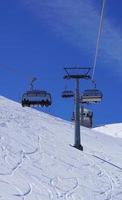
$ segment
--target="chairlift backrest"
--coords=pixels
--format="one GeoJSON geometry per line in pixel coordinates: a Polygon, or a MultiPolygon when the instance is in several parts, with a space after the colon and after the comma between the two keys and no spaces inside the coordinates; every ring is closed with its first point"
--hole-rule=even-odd
{"type": "Polygon", "coordinates": [[[91,89],[84,90],[83,95],[86,96],[101,96],[102,98],[103,95],[101,91],[96,88],[96,81],[94,80],[92,80],[92,82],[94,85],[95,86],[91,89]]]}
{"type": "Polygon", "coordinates": [[[88,89],[90,90],[85,90],[83,94],[83,95],[90,96],[102,96],[102,92],[100,90],[96,89],[88,89]]]}
{"type": "Polygon", "coordinates": [[[32,91],[27,91],[27,95],[29,96],[33,95],[32,96],[36,95],[34,96],[39,95],[41,96],[42,95],[46,95],[48,93],[46,91],[36,90],[30,90],[32,91]]]}

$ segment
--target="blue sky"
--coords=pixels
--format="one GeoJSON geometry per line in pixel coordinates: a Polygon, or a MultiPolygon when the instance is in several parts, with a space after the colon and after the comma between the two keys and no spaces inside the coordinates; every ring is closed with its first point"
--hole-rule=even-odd
{"type": "MultiPolygon", "coordinates": [[[[72,100],[63,100],[61,97],[62,90],[64,90],[65,82],[63,78],[64,73],[63,68],[68,67],[92,66],[94,58],[96,40],[99,22],[100,12],[102,0],[30,0],[5,0],[0,2],[0,73],[1,95],[5,96],[17,101],[20,101],[22,93],[27,89],[31,77],[35,76],[39,79],[36,84],[37,88],[49,90],[52,94],[53,100],[53,106],[48,109],[41,109],[51,114],[70,120],[74,105],[72,100]]],[[[117,3],[113,0],[107,0],[105,17],[98,59],[95,74],[95,78],[97,82],[97,87],[103,91],[104,97],[102,104],[89,106],[94,112],[94,125],[109,123],[121,122],[122,109],[121,105],[122,99],[122,55],[122,38],[121,34],[122,2],[118,0],[117,3]]],[[[81,90],[91,87],[91,84],[81,80],[81,90]]],[[[67,82],[68,88],[74,89],[74,81],[67,82]]]]}

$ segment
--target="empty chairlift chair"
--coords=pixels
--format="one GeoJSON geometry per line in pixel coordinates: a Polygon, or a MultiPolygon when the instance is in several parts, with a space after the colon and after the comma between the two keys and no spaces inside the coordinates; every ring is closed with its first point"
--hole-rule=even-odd
{"type": "Polygon", "coordinates": [[[40,90],[35,90],[33,85],[34,83],[37,79],[35,76],[34,78],[32,78],[30,85],[31,86],[30,90],[23,94],[21,102],[22,106],[24,107],[28,106],[26,107],[35,106],[43,106],[41,107],[45,106],[47,107],[51,105],[52,103],[51,94],[46,91],[40,90]]]}
{"type": "Polygon", "coordinates": [[[97,89],[88,89],[90,90],[85,90],[82,95],[81,98],[81,102],[84,103],[94,103],[101,102],[103,95],[101,91],[97,89]]]}
{"type": "Polygon", "coordinates": [[[74,97],[74,92],[70,90],[66,90],[62,92],[62,97],[65,98],[70,98],[74,97]]]}
{"type": "Polygon", "coordinates": [[[33,90],[31,91],[27,91],[27,92],[23,94],[22,99],[22,101],[21,102],[23,107],[28,106],[26,107],[35,106],[43,106],[41,107],[45,106],[47,107],[51,105],[52,104],[51,95],[51,94],[45,91],[37,90],[33,90]]]}

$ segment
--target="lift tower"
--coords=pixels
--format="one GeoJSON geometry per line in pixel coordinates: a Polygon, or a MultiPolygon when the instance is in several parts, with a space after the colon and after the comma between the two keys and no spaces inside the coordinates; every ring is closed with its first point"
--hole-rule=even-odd
{"type": "Polygon", "coordinates": [[[80,79],[84,79],[87,80],[91,79],[91,75],[90,77],[89,73],[91,69],[90,67],[83,67],[79,68],[64,68],[64,69],[66,73],[66,76],[65,74],[64,79],[74,79],[76,82],[75,100],[75,132],[74,143],[74,147],[82,151],[83,151],[83,146],[81,145],[80,132],[80,105],[79,107],[80,101],[80,94],[79,87],[80,79]]]}

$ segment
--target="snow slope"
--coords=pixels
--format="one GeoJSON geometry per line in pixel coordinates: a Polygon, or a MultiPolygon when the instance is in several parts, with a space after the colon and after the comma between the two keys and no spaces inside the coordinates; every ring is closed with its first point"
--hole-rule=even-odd
{"type": "Polygon", "coordinates": [[[95,131],[84,128],[81,129],[82,141],[84,148],[84,153],[70,146],[69,144],[73,144],[74,130],[72,123],[51,116],[42,112],[36,111],[30,108],[22,108],[20,104],[14,102],[0,96],[0,200],[122,200],[122,139],[114,138],[95,131]]]}
{"type": "Polygon", "coordinates": [[[110,135],[114,137],[122,138],[122,123],[119,123],[115,124],[111,124],[105,125],[98,127],[94,128],[93,130],[99,131],[99,132],[110,135]]]}

